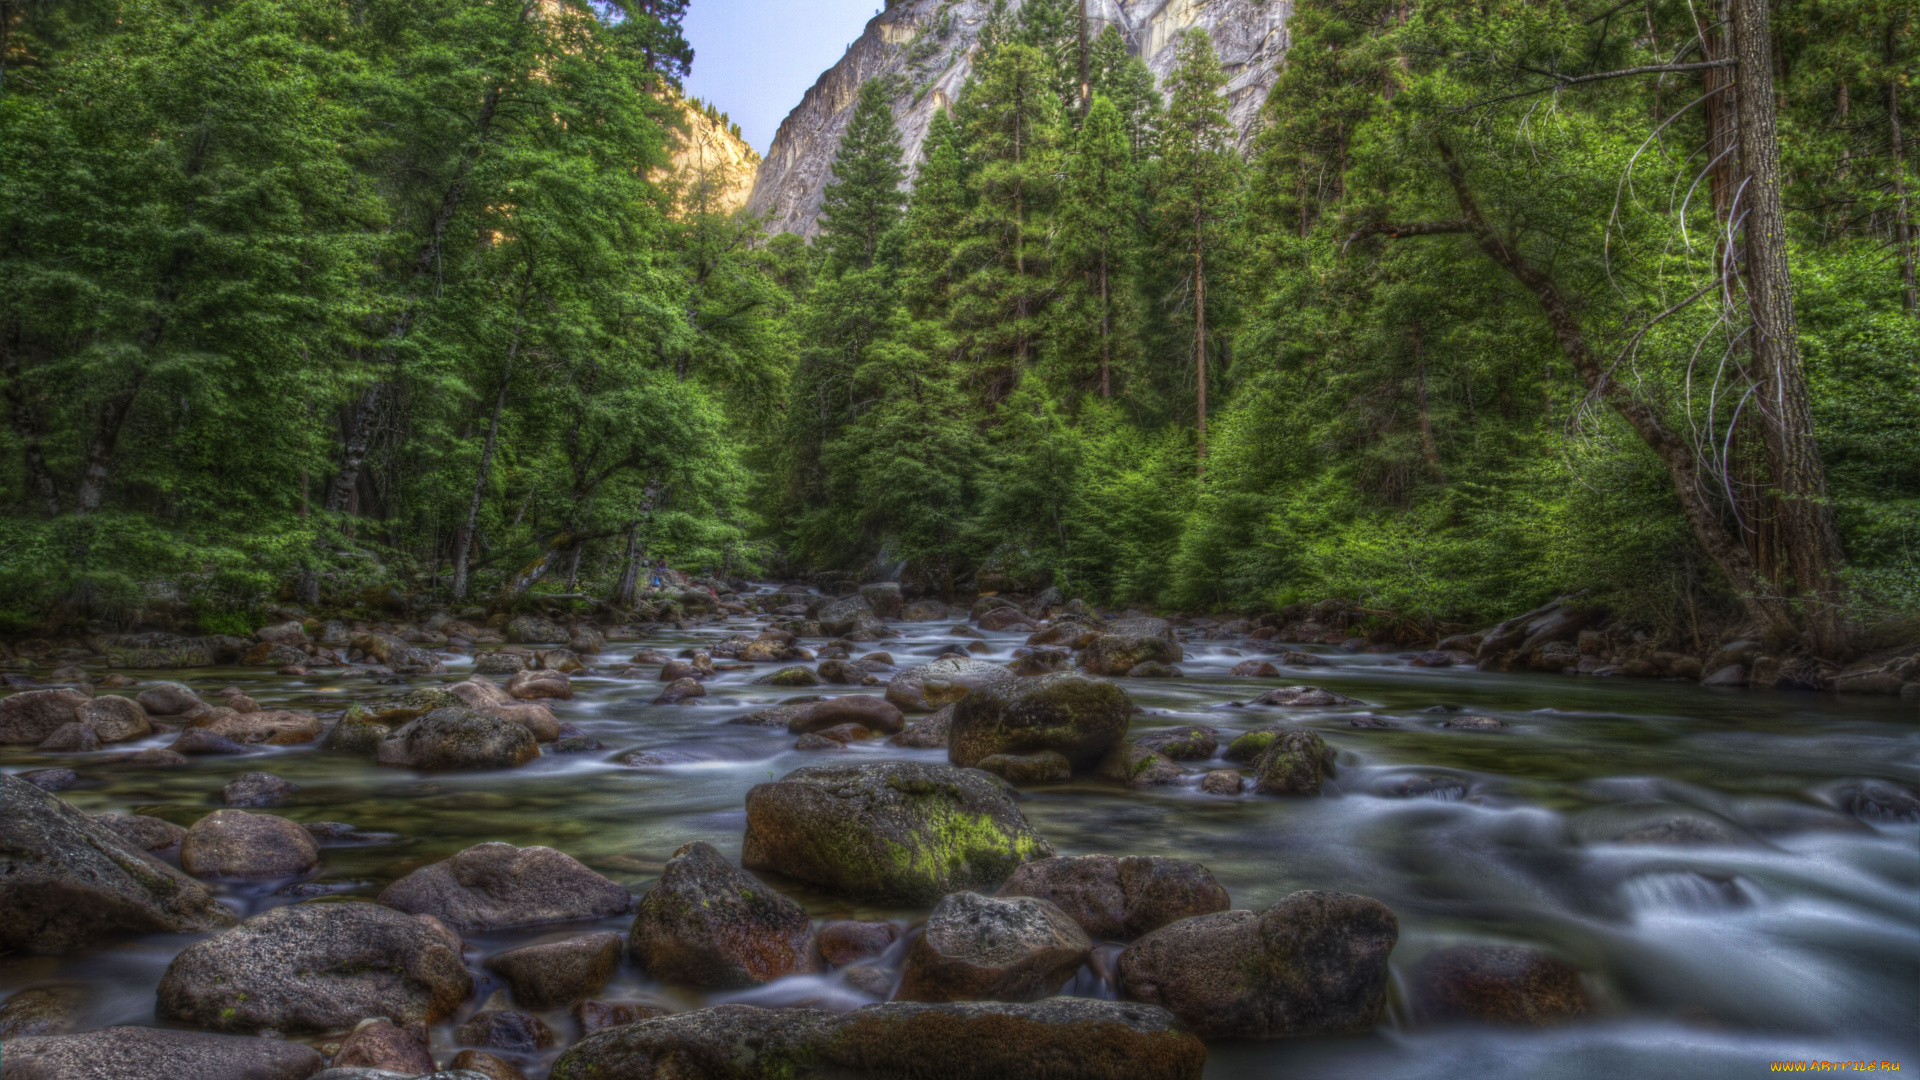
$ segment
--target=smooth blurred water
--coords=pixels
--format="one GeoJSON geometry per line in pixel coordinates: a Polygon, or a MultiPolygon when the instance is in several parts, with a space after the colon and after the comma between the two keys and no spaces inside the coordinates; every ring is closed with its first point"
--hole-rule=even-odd
{"type": "MultiPolygon", "coordinates": [[[[1314,728],[1339,752],[1337,773],[1320,798],[1215,797],[1198,792],[1199,762],[1187,786],[1136,792],[1091,779],[1027,790],[1022,810],[1062,853],[1167,854],[1206,863],[1241,907],[1261,908],[1300,888],[1331,889],[1378,897],[1400,916],[1397,972],[1437,946],[1462,942],[1530,943],[1557,951],[1588,972],[1598,1015],[1558,1029],[1435,1028],[1409,1023],[1402,1003],[1371,1038],[1213,1045],[1208,1077],[1717,1077],[1759,1074],[1771,1060],[1897,1060],[1920,1066],[1920,822],[1859,819],[1835,804],[1847,781],[1878,777],[1911,789],[1920,761],[1920,710],[1892,700],[1703,689],[1691,684],[1413,669],[1382,655],[1319,650],[1330,666],[1284,669],[1280,679],[1231,678],[1234,642],[1189,641],[1182,680],[1121,680],[1140,707],[1132,734],[1196,722],[1220,729],[1222,749],[1236,733],[1281,722],[1314,728]],[[1314,683],[1365,704],[1309,710],[1241,706],[1268,687],[1314,683]],[[1509,729],[1485,733],[1448,730],[1443,705],[1507,721],[1509,729]],[[1724,836],[1710,843],[1622,840],[1678,818],[1693,819],[1678,836],[1724,836]],[[1386,719],[1384,731],[1349,726],[1360,713],[1386,719]]],[[[221,787],[240,772],[270,771],[305,788],[276,813],[301,821],[338,821],[398,835],[391,843],[325,848],[321,869],[303,885],[370,897],[396,877],[483,840],[552,845],[641,893],[675,847],[702,839],[738,857],[747,789],[802,765],[852,758],[944,760],[944,752],[900,749],[875,739],[837,752],[797,752],[787,732],[725,721],[800,694],[881,693],[881,687],[790,691],[750,683],[777,665],[720,673],[697,706],[657,707],[653,666],[630,678],[580,674],[556,713],[609,746],[605,753],[545,756],[513,772],[423,776],[305,747],[269,748],[173,770],[134,769],[116,760],[171,735],[60,759],[89,782],[62,795],[86,810],[149,813],[186,825],[219,805],[221,787]],[[676,749],[695,762],[634,770],[611,761],[632,748],[676,749]]],[[[87,1024],[153,1023],[153,991],[168,961],[189,939],[150,937],[60,959],[0,958],[0,991],[76,979],[94,988],[87,1024]]],[[[228,669],[176,672],[205,695],[232,683],[266,705],[327,710],[394,692],[361,679],[228,669]]],[[[629,969],[603,997],[640,990],[688,1007],[719,1000],[851,1007],[872,1000],[834,975],[791,978],[748,993],[703,998],[654,986],[629,969]]],[[[599,669],[644,647],[674,651],[758,628],[759,620],[738,619],[608,648],[599,669]]],[[[947,623],[899,624],[883,649],[904,669],[960,638],[947,623]]],[[[925,916],[846,902],[789,881],[775,881],[820,918],[925,916]]],[[[494,986],[476,964],[484,954],[586,928],[569,926],[472,938],[480,1002],[494,986]]],[[[219,888],[245,914],[292,900],[277,882],[219,888]]],[[[8,748],[0,761],[9,771],[55,764],[53,757],[8,748]]],[[[1011,659],[1024,634],[985,633],[990,658],[1011,659]]],[[[1110,996],[1110,984],[1089,968],[1068,991],[1110,996]]],[[[576,1029],[562,1012],[547,1016],[564,1045],[576,1029]]],[[[466,658],[450,657],[448,682],[465,677],[466,658]]],[[[451,1045],[449,1024],[436,1033],[436,1053],[451,1045]]],[[[625,930],[625,918],[591,927],[625,930]]]]}

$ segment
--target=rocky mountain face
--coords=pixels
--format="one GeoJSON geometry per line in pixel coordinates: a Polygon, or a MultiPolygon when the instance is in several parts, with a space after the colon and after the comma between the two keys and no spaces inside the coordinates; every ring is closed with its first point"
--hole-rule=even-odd
{"type": "Polygon", "coordinates": [[[726,215],[746,204],[753,189],[761,160],[759,154],[726,123],[691,101],[675,97],[685,118],[687,130],[675,133],[669,172],[679,188],[682,206],[693,207],[703,204],[706,209],[726,215]]]}
{"type": "MultiPolygon", "coordinates": [[[[877,78],[896,79],[895,113],[908,161],[915,164],[934,111],[951,105],[971,73],[975,40],[992,6],[991,0],[901,0],[874,18],[841,60],[821,76],[783,123],[760,169],[746,206],[769,216],[773,229],[813,234],[831,163],[863,82],[877,78]]],[[[1285,25],[1292,8],[1291,0],[1088,0],[1092,35],[1114,24],[1159,80],[1173,68],[1177,35],[1196,25],[1209,30],[1230,79],[1227,92],[1244,147],[1256,129],[1260,112],[1287,44],[1285,25]]]]}

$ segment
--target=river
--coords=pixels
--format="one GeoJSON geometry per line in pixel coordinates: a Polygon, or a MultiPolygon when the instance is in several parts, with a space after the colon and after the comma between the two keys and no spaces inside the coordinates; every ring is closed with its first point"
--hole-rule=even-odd
{"type": "MultiPolygon", "coordinates": [[[[1920,1069],[1920,821],[1845,810],[1859,781],[1878,779],[1910,790],[1920,764],[1920,709],[1889,699],[1704,689],[1692,684],[1410,668],[1382,655],[1314,648],[1329,666],[1285,669],[1279,680],[1229,677],[1235,642],[1189,641],[1180,680],[1120,680],[1139,706],[1132,734],[1199,722],[1231,734],[1283,721],[1315,728],[1338,753],[1338,769],[1320,798],[1215,797],[1190,786],[1131,791],[1094,779],[1028,789],[1021,809],[1062,854],[1170,855],[1204,862],[1242,908],[1261,908],[1300,888],[1372,895],[1399,915],[1396,974],[1436,946],[1467,942],[1532,944],[1556,951],[1585,971],[1597,1011],[1587,1020],[1541,1031],[1423,1025],[1395,994],[1388,1018],[1370,1037],[1210,1046],[1208,1078],[1749,1077],[1777,1060],[1892,1060],[1920,1069]],[[1240,706],[1264,688],[1310,682],[1366,703],[1311,711],[1240,706]],[[1499,732],[1449,730],[1449,707],[1506,721],[1499,732]],[[1362,730],[1348,720],[1365,713],[1391,726],[1362,730]]],[[[85,810],[153,814],[185,826],[220,805],[220,787],[240,772],[269,771],[305,789],[274,814],[394,834],[390,841],[331,847],[298,892],[373,895],[390,880],[483,840],[554,846],[640,893],[680,844],[703,839],[738,859],[749,787],[822,760],[945,759],[945,753],[864,741],[839,752],[798,752],[786,731],[726,722],[797,693],[751,682],[774,666],[720,672],[696,706],[654,706],[656,666],[619,678],[605,670],[640,647],[676,651],[759,628],[761,619],[736,618],[611,646],[554,711],[607,746],[607,752],[545,756],[512,772],[428,776],[304,747],[262,747],[243,757],[198,757],[187,768],[143,770],[117,760],[174,738],[166,734],[85,755],[0,751],[7,772],[64,764],[86,780],[61,795],[85,810]],[[625,768],[611,758],[633,747],[676,750],[695,760],[669,767],[625,768]]],[[[0,957],[0,993],[71,980],[90,988],[81,1027],[154,1023],[154,990],[169,960],[190,938],[151,936],[56,959],[0,957]]],[[[204,695],[233,684],[266,706],[330,711],[397,692],[335,671],[302,678],[234,667],[139,675],[186,680],[204,695]]],[[[865,1003],[833,976],[796,976],[747,993],[703,997],[653,986],[630,966],[601,997],[644,992],[690,1008],[709,1001],[865,1003]]],[[[501,948],[627,924],[619,917],[600,924],[471,937],[478,1003],[498,986],[476,961],[501,948]]],[[[904,669],[956,641],[952,622],[895,625],[885,649],[904,669]]],[[[817,918],[924,918],[925,910],[871,909],[776,879],[817,918]]],[[[283,882],[218,885],[224,900],[246,915],[296,899],[283,882]]],[[[1010,660],[1024,633],[982,633],[987,658],[1010,660]]],[[[449,675],[408,679],[409,686],[466,677],[472,659],[449,653],[449,675]]],[[[1069,990],[1111,995],[1089,968],[1069,990]]],[[[435,1031],[435,1056],[452,1057],[451,1023],[435,1031]]],[[[576,1025],[558,1012],[547,1018],[564,1045],[576,1025]]],[[[879,693],[879,689],[828,687],[803,693],[879,693]]]]}

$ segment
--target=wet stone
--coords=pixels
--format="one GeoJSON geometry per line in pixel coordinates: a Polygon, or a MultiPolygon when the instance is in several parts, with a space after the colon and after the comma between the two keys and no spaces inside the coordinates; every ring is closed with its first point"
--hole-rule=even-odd
{"type": "Polygon", "coordinates": [[[281,805],[302,789],[298,785],[266,772],[251,772],[243,775],[228,783],[222,790],[222,800],[226,805],[234,807],[257,807],[281,805]]]}
{"type": "Polygon", "coordinates": [[[539,1018],[529,1013],[509,1010],[482,1010],[455,1029],[455,1039],[462,1044],[499,1049],[517,1053],[529,1053],[553,1045],[553,1031],[539,1018]]]}
{"type": "Polygon", "coordinates": [[[1533,1026],[1557,1023],[1585,1015],[1591,1007],[1578,970],[1561,960],[1539,950],[1519,946],[1469,945],[1441,949],[1420,960],[1408,979],[1417,1015],[1436,1021],[1467,1020],[1533,1026]]]}

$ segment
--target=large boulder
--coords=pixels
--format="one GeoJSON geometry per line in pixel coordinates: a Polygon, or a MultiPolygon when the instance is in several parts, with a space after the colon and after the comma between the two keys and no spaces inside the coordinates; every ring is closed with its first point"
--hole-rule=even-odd
{"type": "Polygon", "coordinates": [[[273,815],[249,813],[241,810],[219,810],[200,819],[187,832],[181,847],[181,866],[196,877],[235,878],[275,878],[307,873],[319,864],[319,848],[311,834],[297,823],[273,815]]]}
{"type": "Polygon", "coordinates": [[[1397,920],[1388,907],[1368,897],[1305,890],[1290,895],[1263,912],[1233,910],[1181,920],[1146,935],[1123,952],[1118,962],[1120,990],[1131,999],[1164,1006],[1201,1038],[1274,1038],[1299,1035],[1355,1034],[1371,1030],[1383,1012],[1389,979],[1388,958],[1397,939],[1397,920]]]}
{"type": "Polygon", "coordinates": [[[1581,1017],[1591,1008],[1579,971],[1564,961],[1536,949],[1498,945],[1462,945],[1439,950],[1423,958],[1410,974],[1409,985],[1413,1006],[1420,1018],[1434,1021],[1467,1020],[1524,1025],[1545,1025],[1581,1017]]]}
{"type": "Polygon", "coordinates": [[[585,998],[605,987],[617,972],[626,946],[618,933],[602,932],[521,947],[487,958],[485,969],[501,976],[512,989],[515,1000],[524,1007],[543,1010],[557,1008],[585,998]]]}
{"type": "Polygon", "coordinates": [[[822,629],[828,636],[837,637],[876,627],[884,629],[884,624],[879,622],[869,600],[864,596],[857,593],[832,599],[820,607],[817,617],[822,629]]]}
{"type": "Polygon", "coordinates": [[[678,849],[667,863],[658,882],[639,900],[630,933],[630,953],[655,979],[668,984],[707,990],[739,989],[812,968],[811,922],[804,908],[734,866],[709,844],[695,841],[678,849]]]}
{"type": "Polygon", "coordinates": [[[450,1016],[473,990],[457,941],[442,928],[387,907],[361,901],[299,904],[271,909],[217,936],[192,944],[176,956],[159,984],[157,1014],[160,1019],[223,1032],[323,1033],[351,1028],[363,1018],[383,1016],[398,1024],[433,1023],[450,1016]]]}
{"type": "Polygon", "coordinates": [[[424,1023],[400,1026],[383,1017],[364,1020],[341,1043],[331,1062],[334,1069],[355,1068],[379,1069],[409,1077],[436,1071],[429,1048],[429,1036],[424,1023]]]}
{"type": "Polygon", "coordinates": [[[1319,795],[1324,774],[1334,754],[1317,733],[1302,728],[1278,731],[1253,763],[1255,791],[1262,794],[1285,795],[1319,795]]]}
{"type": "Polygon", "coordinates": [[[320,1070],[324,1061],[315,1049],[296,1042],[144,1027],[114,1027],[79,1034],[23,1037],[7,1041],[0,1055],[0,1077],[11,1080],[306,1080],[320,1070]]]}
{"type": "Polygon", "coordinates": [[[600,1032],[574,1045],[554,1064],[551,1080],[666,1080],[670,1078],[744,1080],[849,1080],[853,1078],[938,1077],[942,1080],[1001,1080],[1026,1076],[1042,1080],[1200,1080],[1207,1055],[1203,1043],[1179,1027],[1165,1010],[1139,1004],[1076,998],[1053,998],[1035,1003],[888,1003],[864,1007],[840,1016],[809,1009],[771,1009],[726,1005],[649,1019],[600,1032]]]}
{"type": "Polygon", "coordinates": [[[820,731],[850,722],[880,733],[897,733],[904,728],[904,717],[900,709],[881,697],[869,695],[850,695],[823,700],[788,722],[789,733],[800,734],[820,731]]]}
{"type": "Polygon", "coordinates": [[[99,695],[75,707],[77,720],[88,725],[104,744],[125,741],[146,736],[151,732],[151,725],[145,710],[133,699],[115,695],[99,695]]]}
{"type": "Polygon", "coordinates": [[[1122,629],[1129,621],[1113,623],[1086,646],[1081,660],[1087,671],[1097,675],[1122,676],[1144,663],[1175,664],[1184,658],[1184,651],[1170,633],[1130,633],[1122,629]]]}
{"type": "Polygon", "coordinates": [[[1056,993],[1087,959],[1094,944],[1077,923],[1050,901],[1028,897],[990,898],[974,892],[955,892],[943,898],[935,907],[924,930],[908,951],[897,1000],[935,1002],[985,1000],[1017,1002],[1038,1000],[1056,993]]]}
{"type": "Polygon", "coordinates": [[[511,697],[525,701],[533,701],[545,699],[570,699],[572,695],[570,679],[566,672],[542,669],[519,671],[510,676],[504,688],[511,697]]]}
{"type": "Polygon", "coordinates": [[[462,707],[445,707],[434,710],[392,731],[375,746],[375,760],[380,764],[428,770],[498,769],[516,767],[540,756],[534,735],[524,725],[462,707]]]}
{"type": "Polygon", "coordinates": [[[949,759],[957,766],[971,767],[993,754],[1028,754],[1047,750],[1061,754],[1077,769],[1090,769],[1124,737],[1134,708],[1127,695],[1114,684],[1068,671],[1006,682],[972,692],[958,703],[948,734],[949,759]]]}
{"type": "Polygon", "coordinates": [[[560,723],[550,708],[541,704],[521,701],[506,692],[501,686],[482,676],[477,675],[445,688],[447,692],[474,711],[512,721],[528,729],[539,742],[553,741],[559,737],[560,723]]]}
{"type": "Polygon", "coordinates": [[[170,716],[183,714],[200,705],[204,704],[193,690],[183,684],[175,682],[164,682],[147,686],[134,699],[149,715],[170,716]]]}
{"type": "Polygon", "coordinates": [[[470,847],[445,860],[420,868],[390,884],[379,896],[379,902],[406,912],[432,915],[459,932],[468,933],[610,916],[630,911],[632,898],[625,889],[562,853],[547,847],[519,848],[495,841],[470,847]]]}
{"type": "Polygon", "coordinates": [[[776,871],[854,898],[908,904],[929,904],[955,890],[996,887],[1022,862],[1054,855],[1052,847],[1031,828],[1002,783],[983,773],[939,764],[896,762],[805,767],[749,790],[742,864],[750,869],[776,871]]]}
{"type": "Polygon", "coordinates": [[[510,619],[505,628],[505,637],[510,642],[520,644],[553,644],[569,641],[569,633],[551,621],[540,617],[523,615],[510,619]]]}
{"type": "Polygon", "coordinates": [[[1133,939],[1180,920],[1230,909],[1228,893],[1204,866],[1187,860],[1153,856],[1088,855],[1050,858],[1022,864],[1000,888],[998,896],[1026,896],[1048,900],[1064,911],[1095,939],[1133,939]]]}
{"type": "Polygon", "coordinates": [[[58,954],[119,934],[200,933],[232,925],[235,918],[203,885],[131,845],[115,831],[27,781],[10,774],[0,776],[0,953],[58,954]]]}
{"type": "Polygon", "coordinates": [[[905,712],[928,712],[958,701],[974,689],[1012,680],[1015,676],[1011,670],[1000,664],[970,658],[944,657],[928,664],[900,671],[887,685],[886,699],[905,712]]]}
{"type": "Polygon", "coordinates": [[[901,587],[898,582],[883,582],[863,585],[858,594],[867,601],[873,614],[880,619],[896,619],[901,617],[905,609],[905,602],[901,587]]]}
{"type": "Polygon", "coordinates": [[[73,689],[60,688],[25,691],[13,694],[0,701],[0,743],[39,744],[64,725],[78,722],[77,709],[89,701],[88,695],[73,689]]]}

